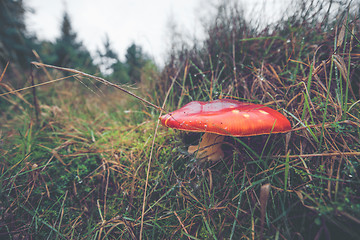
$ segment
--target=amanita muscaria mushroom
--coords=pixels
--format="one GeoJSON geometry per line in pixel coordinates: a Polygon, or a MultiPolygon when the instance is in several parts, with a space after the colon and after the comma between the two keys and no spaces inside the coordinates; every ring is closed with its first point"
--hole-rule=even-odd
{"type": "Polygon", "coordinates": [[[261,104],[256,104],[241,102],[230,99],[221,99],[207,102],[197,101],[190,102],[179,109],[164,115],[159,118],[163,126],[186,131],[199,132],[205,132],[198,146],[189,146],[188,151],[191,155],[198,150],[197,157],[200,159],[207,159],[211,161],[215,161],[224,157],[221,145],[225,136],[243,137],[275,133],[281,133],[289,131],[291,127],[289,120],[283,115],[277,111],[261,104]]]}

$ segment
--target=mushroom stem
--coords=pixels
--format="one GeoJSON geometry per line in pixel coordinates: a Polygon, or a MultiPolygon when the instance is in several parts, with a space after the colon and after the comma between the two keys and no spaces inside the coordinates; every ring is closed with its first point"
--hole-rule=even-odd
{"type": "Polygon", "coordinates": [[[196,157],[202,161],[207,161],[205,160],[213,161],[217,161],[224,157],[224,154],[221,148],[221,145],[223,141],[225,136],[212,133],[204,133],[204,134],[201,141],[198,145],[194,146],[189,146],[188,151],[191,154],[196,153],[194,152],[198,151],[196,157]]]}

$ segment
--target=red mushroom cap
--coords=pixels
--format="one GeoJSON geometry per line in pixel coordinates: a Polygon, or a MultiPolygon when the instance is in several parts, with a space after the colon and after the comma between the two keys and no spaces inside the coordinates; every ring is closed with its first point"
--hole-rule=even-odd
{"type": "Polygon", "coordinates": [[[245,103],[230,99],[220,99],[208,102],[194,101],[187,104],[177,110],[162,116],[160,118],[162,125],[168,127],[188,131],[216,133],[214,134],[237,136],[237,137],[258,135],[285,132],[291,129],[291,125],[288,119],[283,115],[277,111],[260,104],[245,103]]]}

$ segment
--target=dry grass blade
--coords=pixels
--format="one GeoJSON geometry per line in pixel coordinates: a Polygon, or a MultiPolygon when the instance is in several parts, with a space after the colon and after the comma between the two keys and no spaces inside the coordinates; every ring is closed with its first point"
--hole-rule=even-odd
{"type": "Polygon", "coordinates": [[[35,66],[52,68],[55,69],[59,70],[73,73],[81,76],[90,78],[100,82],[108,86],[110,86],[118,89],[128,94],[149,105],[155,108],[164,112],[166,112],[166,110],[165,109],[154,104],[150,102],[123,88],[116,84],[110,82],[102,78],[85,73],[74,69],[68,68],[66,68],[50,65],[37,62],[32,62],[35,66]]]}
{"type": "Polygon", "coordinates": [[[8,62],[5,67],[0,77],[0,82],[1,82],[4,76],[6,71],[9,64],[9,62],[8,62]]]}
{"type": "MultiPolygon", "coordinates": [[[[0,94],[0,97],[10,94],[15,93],[17,97],[23,101],[29,106],[32,108],[33,107],[32,104],[25,99],[24,96],[19,93],[21,91],[26,89],[23,88],[24,89],[15,90],[9,85],[8,84],[0,83],[1,86],[8,90],[8,92],[0,94]]],[[[28,89],[33,87],[29,87],[27,89],[28,89]]]]}
{"type": "MultiPolygon", "coordinates": [[[[144,220],[145,210],[146,200],[147,188],[149,179],[150,169],[153,152],[155,141],[160,120],[158,118],[157,122],[152,143],[149,160],[148,163],[146,179],[144,193],[142,208],[141,220],[140,235],[140,240],[142,239],[143,226],[144,220]]],[[[159,117],[161,116],[169,95],[173,87],[178,75],[180,71],[178,71],[176,75],[172,80],[172,82],[168,90],[163,103],[162,107],[160,108],[160,112],[159,117]]]]}
{"type": "Polygon", "coordinates": [[[341,46],[342,46],[344,40],[345,34],[345,30],[346,30],[345,26],[346,26],[347,17],[345,17],[345,18],[342,25],[340,32],[338,36],[337,43],[336,47],[339,48],[341,46]]]}
{"type": "Polygon", "coordinates": [[[325,153],[313,154],[309,154],[291,155],[287,156],[285,155],[279,156],[275,156],[273,157],[285,158],[287,157],[292,158],[296,158],[300,157],[304,158],[311,157],[325,157],[342,156],[360,156],[360,152],[333,152],[331,153],[325,153]]]}
{"type": "MultiPolygon", "coordinates": [[[[10,87],[6,85],[3,86],[8,89],[8,92],[7,92],[0,94],[0,97],[3,96],[10,94],[17,94],[19,92],[30,89],[37,87],[38,87],[50,84],[67,79],[72,77],[76,77],[78,75],[76,74],[74,75],[73,75],[56,79],[52,80],[42,83],[36,84],[28,87],[20,88],[22,89],[17,89],[15,90],[10,87]]],[[[16,95],[20,98],[22,97],[20,95],[16,95]]]]}
{"type": "MultiPolygon", "coordinates": [[[[41,67],[49,80],[53,80],[51,75],[44,66],[42,67],[41,67]]],[[[44,63],[41,61],[40,55],[39,57],[38,53],[34,50],[32,51],[36,58],[40,63],[44,63]]]]}
{"type": "MultiPolygon", "coordinates": [[[[182,227],[182,228],[187,235],[189,235],[189,234],[183,223],[177,213],[175,211],[173,212],[174,214],[177,218],[182,227]]],[[[190,239],[190,237],[187,238],[190,239]]]]}
{"type": "Polygon", "coordinates": [[[271,187],[272,186],[268,183],[261,186],[260,193],[260,203],[261,221],[260,238],[261,240],[263,236],[265,217],[266,213],[267,203],[271,187]]]}

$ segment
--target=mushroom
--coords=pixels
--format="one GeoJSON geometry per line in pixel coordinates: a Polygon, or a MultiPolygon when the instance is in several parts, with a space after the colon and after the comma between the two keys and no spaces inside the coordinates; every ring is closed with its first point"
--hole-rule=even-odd
{"type": "Polygon", "coordinates": [[[196,146],[189,146],[188,151],[191,155],[198,150],[197,157],[203,160],[216,161],[224,157],[221,145],[225,136],[241,137],[286,132],[291,129],[291,125],[288,119],[283,115],[277,111],[261,104],[255,104],[242,102],[230,99],[220,99],[208,102],[194,101],[189,103],[177,110],[161,116],[160,120],[163,126],[186,131],[199,132],[204,132],[201,142],[196,146]]]}

